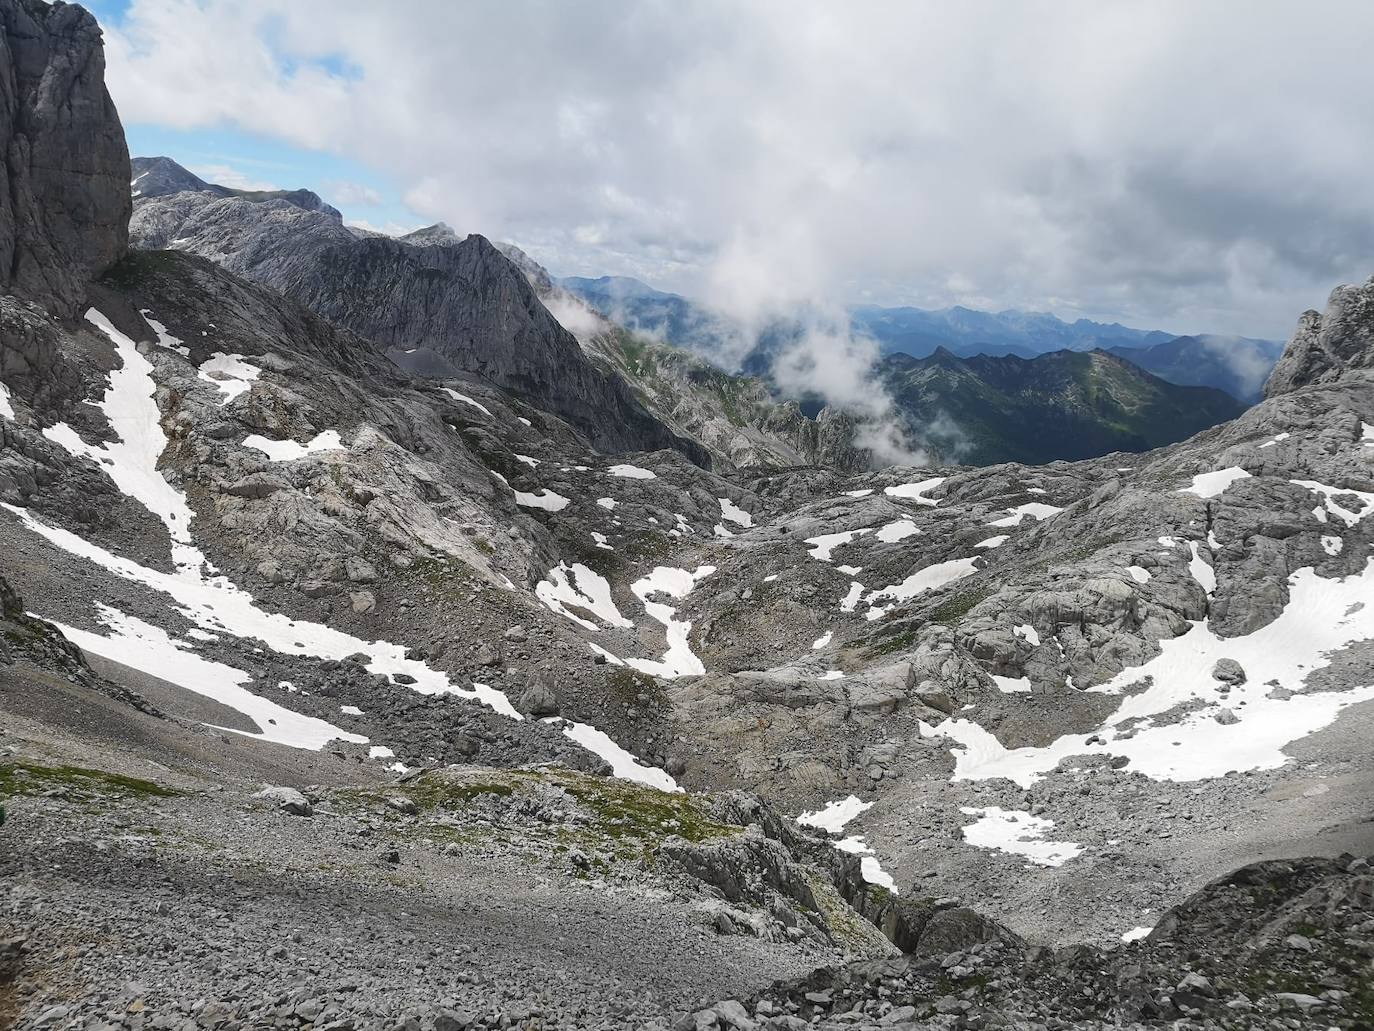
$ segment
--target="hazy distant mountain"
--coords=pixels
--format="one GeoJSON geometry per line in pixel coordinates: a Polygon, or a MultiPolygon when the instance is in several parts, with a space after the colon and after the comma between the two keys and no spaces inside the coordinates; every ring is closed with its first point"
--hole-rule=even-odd
{"type": "Polygon", "coordinates": [[[1166,381],[1107,351],[1076,352],[1064,349],[1027,359],[1014,356],[960,358],[943,347],[924,359],[898,353],[884,357],[877,368],[911,434],[945,459],[980,465],[1012,461],[1035,463],[1079,459],[1119,451],[1138,452],[1169,444],[1239,415],[1246,406],[1220,390],[1203,386],[1180,386],[1166,381]]]}
{"type": "Polygon", "coordinates": [[[850,310],[854,326],[880,342],[885,350],[905,352],[919,358],[929,355],[942,346],[957,354],[1019,354],[1024,357],[1064,349],[1082,351],[1116,346],[1145,347],[1171,339],[1173,334],[1157,330],[1134,329],[1116,323],[1104,324],[1081,318],[1070,324],[1049,313],[1013,311],[985,312],[958,306],[937,310],[926,310],[910,307],[887,308],[862,305],[850,310]]]}
{"type": "Polygon", "coordinates": [[[1199,335],[1178,337],[1146,348],[1110,348],[1113,352],[1173,383],[1216,387],[1249,404],[1259,401],[1263,395],[1263,384],[1284,350],[1283,342],[1239,337],[1199,335]]]}

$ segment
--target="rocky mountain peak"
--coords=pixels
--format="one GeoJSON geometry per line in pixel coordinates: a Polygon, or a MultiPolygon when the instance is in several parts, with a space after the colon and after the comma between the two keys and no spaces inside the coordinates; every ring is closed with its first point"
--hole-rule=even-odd
{"type": "Polygon", "coordinates": [[[310,189],[276,190],[249,190],[233,188],[205,181],[167,156],[149,158],[136,157],[131,160],[131,192],[134,199],[165,197],[187,192],[206,193],[218,198],[238,198],[252,202],[283,201],[303,210],[325,214],[335,222],[342,223],[342,214],[310,189]]]}
{"type": "Polygon", "coordinates": [[[1374,367],[1374,277],[1361,285],[1342,285],[1331,292],[1324,313],[1309,310],[1301,317],[1297,328],[1265,385],[1265,397],[1274,397],[1311,384],[1332,382],[1339,379],[1350,369],[1374,367]]]}
{"type": "Polygon", "coordinates": [[[74,316],[81,306],[90,280],[110,266],[126,251],[131,201],[129,194],[130,162],[119,117],[104,84],[104,55],[100,28],[93,17],[79,6],[43,3],[38,0],[11,0],[0,4],[0,164],[7,185],[0,198],[0,288],[36,302],[63,317],[74,316]]]}

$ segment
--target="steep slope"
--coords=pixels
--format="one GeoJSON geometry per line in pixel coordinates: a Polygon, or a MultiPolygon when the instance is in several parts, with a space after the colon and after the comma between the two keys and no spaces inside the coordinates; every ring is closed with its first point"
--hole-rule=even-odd
{"type": "Polygon", "coordinates": [[[1332,291],[1325,312],[1308,311],[1303,315],[1296,333],[1264,386],[1265,397],[1274,397],[1306,386],[1336,382],[1351,370],[1366,369],[1374,366],[1374,278],[1365,284],[1341,286],[1332,291]]]}
{"type": "Polygon", "coordinates": [[[1263,395],[1263,385],[1284,350],[1281,342],[1246,338],[1199,335],[1183,336],[1147,347],[1111,347],[1110,352],[1172,383],[1183,385],[1207,386],[1222,390],[1247,404],[1257,402],[1263,395]]]}
{"type": "Polygon", "coordinates": [[[673,434],[641,407],[620,379],[597,368],[583,357],[575,339],[545,310],[520,272],[485,239],[475,235],[453,245],[413,245],[383,236],[357,236],[328,211],[308,210],[285,198],[249,199],[208,190],[139,197],[129,226],[133,244],[143,249],[170,247],[210,258],[232,271],[269,286],[343,325],[401,354],[422,350],[436,359],[426,372],[440,374],[468,373],[515,392],[572,423],[599,449],[619,451],[672,447],[699,461],[708,461],[707,453],[696,443],[673,434]]]}
{"type": "Polygon", "coordinates": [[[38,0],[25,0],[0,6],[0,174],[0,289],[24,295],[66,318],[77,313],[87,281],[121,256],[127,243],[129,159],[118,115],[103,84],[104,62],[99,25],[80,6],[49,5],[38,0]]]}
{"type": "MultiPolygon", "coordinates": [[[[665,422],[701,442],[727,464],[740,467],[815,464],[847,469],[865,469],[871,456],[854,444],[855,428],[853,420],[830,408],[808,417],[795,401],[778,401],[766,383],[755,377],[728,373],[688,350],[664,344],[617,323],[609,313],[618,310],[609,295],[597,306],[561,286],[544,268],[513,244],[499,244],[503,252],[525,274],[545,305],[578,339],[585,351],[611,367],[632,386],[643,403],[665,422]]],[[[432,234],[436,227],[418,232],[432,234]]]]}
{"type": "Polygon", "coordinates": [[[1088,458],[1116,451],[1141,451],[1177,441],[1207,427],[1236,416],[1244,407],[1226,394],[1211,388],[1174,386],[1106,352],[1053,352],[1028,360],[1013,356],[960,358],[941,348],[928,359],[889,354],[879,365],[879,376],[894,397],[898,410],[912,423],[914,436],[945,457],[981,466],[1010,460],[1031,463],[1088,458]]]}

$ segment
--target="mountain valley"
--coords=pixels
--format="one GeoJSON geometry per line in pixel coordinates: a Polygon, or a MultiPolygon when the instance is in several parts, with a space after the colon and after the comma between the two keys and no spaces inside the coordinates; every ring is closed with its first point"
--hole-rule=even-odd
{"type": "Polygon", "coordinates": [[[710,318],[652,292],[632,294],[669,327],[655,340],[600,280],[559,280],[517,247],[435,226],[398,238],[355,228],[315,192],[231,190],[161,158],[129,160],[94,17],[75,5],[0,0],[0,134],[5,172],[0,357],[0,1027],[460,1031],[471,1029],[1364,1028],[1374,1024],[1374,444],[1374,281],[1336,288],[1324,312],[1305,312],[1253,405],[1209,383],[1167,383],[1132,357],[1196,367],[1205,340],[1031,319],[1043,354],[888,353],[875,368],[927,464],[883,466],[861,436],[863,416],[710,362],[710,318]]]}

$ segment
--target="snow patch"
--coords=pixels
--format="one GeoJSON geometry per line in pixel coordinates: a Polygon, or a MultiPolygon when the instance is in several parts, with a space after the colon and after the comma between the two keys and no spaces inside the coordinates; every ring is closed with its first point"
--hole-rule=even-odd
{"type": "Polygon", "coordinates": [[[1195,475],[1190,486],[1179,490],[1178,493],[1190,493],[1202,498],[1212,498],[1222,493],[1237,480],[1248,478],[1252,475],[1237,466],[1195,475]]]}
{"type": "Polygon", "coordinates": [[[1032,815],[1026,811],[1006,810],[996,806],[984,807],[961,807],[960,811],[966,815],[979,816],[978,820],[962,829],[964,839],[971,845],[1022,856],[1039,865],[1057,867],[1083,853],[1083,846],[1074,843],[1043,840],[1045,835],[1054,829],[1053,821],[1032,815]]]}
{"type": "Polygon", "coordinates": [[[822,809],[803,813],[797,817],[797,824],[822,830],[834,834],[839,834],[849,822],[872,807],[874,803],[862,801],[852,794],[845,798],[827,803],[822,809]]]}
{"type": "Polygon", "coordinates": [[[753,519],[751,514],[735,505],[729,498],[720,497],[719,502],[723,519],[731,521],[744,528],[749,528],[753,526],[753,519]]]}
{"type": "Polygon", "coordinates": [[[257,434],[252,434],[244,439],[243,445],[267,455],[270,461],[277,462],[294,461],[315,453],[344,449],[338,430],[327,430],[320,433],[310,441],[303,445],[291,439],[278,441],[269,439],[257,434]]]}
{"type": "Polygon", "coordinates": [[[884,543],[895,543],[922,532],[911,519],[901,519],[880,527],[875,534],[876,539],[884,543]]]}
{"type": "Polygon", "coordinates": [[[447,387],[440,388],[453,399],[478,409],[488,416],[494,418],[493,414],[485,405],[466,395],[447,387]]]}
{"type": "Polygon", "coordinates": [[[676,610],[665,603],[648,601],[651,595],[664,595],[680,600],[686,598],[698,581],[715,572],[715,566],[702,566],[691,572],[679,568],[659,566],[630,586],[631,590],[640,600],[647,615],[666,627],[667,649],[661,660],[627,659],[628,664],[645,673],[666,678],[703,674],[707,671],[700,659],[691,651],[688,639],[693,624],[689,621],[680,621],[675,618],[676,610]]]}
{"type": "Polygon", "coordinates": [[[612,627],[632,628],[635,624],[621,614],[612,597],[610,585],[606,579],[584,564],[560,562],[535,588],[536,597],[552,611],[591,631],[600,629],[597,625],[568,610],[567,605],[585,610],[612,627]]]}
{"type": "Polygon", "coordinates": [[[551,717],[543,721],[560,728],[564,736],[597,755],[609,764],[615,777],[635,782],[666,792],[679,793],[683,790],[668,773],[658,768],[641,764],[634,755],[623,748],[602,731],[590,725],[571,721],[558,717],[551,717]]]}
{"type": "Polygon", "coordinates": [[[629,464],[617,464],[608,468],[607,473],[612,476],[621,478],[651,480],[657,478],[654,471],[629,464]]]}
{"type": "MultiPolygon", "coordinates": [[[[242,354],[228,354],[217,352],[199,366],[198,378],[215,386],[221,392],[220,407],[226,406],[235,398],[250,390],[252,382],[259,378],[262,370],[247,362],[242,354]]],[[[110,335],[116,332],[106,319],[103,324],[91,316],[104,320],[104,316],[92,309],[85,317],[110,335]]]]}
{"type": "Polygon", "coordinates": [[[1042,521],[1061,512],[1062,508],[1039,502],[1031,502],[1006,510],[1010,513],[1005,517],[991,522],[986,525],[997,527],[1011,527],[1018,526],[1026,516],[1030,516],[1036,521],[1042,521]]]}
{"type": "Polygon", "coordinates": [[[859,537],[872,531],[871,527],[852,530],[823,535],[805,540],[804,543],[812,546],[809,552],[810,556],[821,561],[831,561],[831,554],[834,548],[847,544],[859,537]]]}

